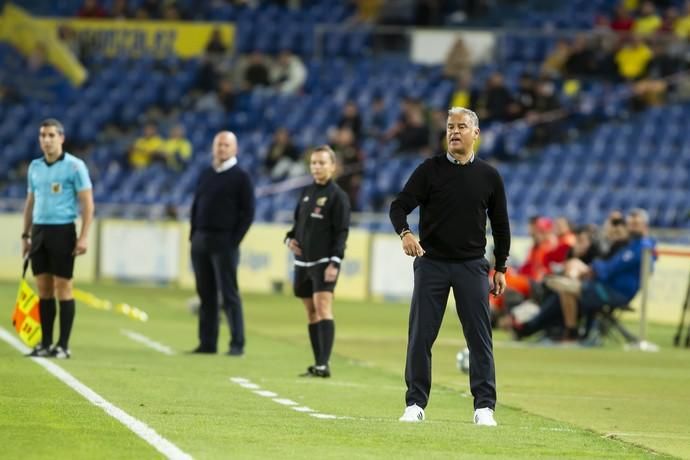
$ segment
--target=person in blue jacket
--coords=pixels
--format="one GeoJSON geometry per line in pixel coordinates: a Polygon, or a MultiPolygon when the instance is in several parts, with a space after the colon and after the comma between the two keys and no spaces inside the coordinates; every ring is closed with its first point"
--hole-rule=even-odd
{"type": "Polygon", "coordinates": [[[518,338],[526,337],[554,323],[562,322],[565,328],[564,339],[568,340],[577,339],[577,330],[576,319],[578,315],[587,315],[600,310],[605,306],[618,307],[626,305],[634,298],[641,285],[641,271],[644,251],[648,249],[653,252],[652,265],[655,258],[654,254],[656,242],[648,236],[648,213],[642,209],[634,209],[629,213],[627,221],[630,237],[629,242],[608,259],[595,259],[583,274],[584,281],[573,289],[568,288],[567,283],[547,283],[555,292],[547,296],[538,315],[523,324],[513,324],[518,338]],[[577,308],[574,313],[575,324],[569,318],[568,309],[563,307],[572,298],[577,308]]]}

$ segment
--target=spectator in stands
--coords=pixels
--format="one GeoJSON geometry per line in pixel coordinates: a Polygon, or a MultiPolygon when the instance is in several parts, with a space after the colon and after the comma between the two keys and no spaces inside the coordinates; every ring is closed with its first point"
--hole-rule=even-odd
{"type": "Polygon", "coordinates": [[[223,38],[221,32],[219,28],[214,28],[212,31],[208,41],[205,48],[206,55],[213,57],[223,57],[227,51],[227,47],[223,38]]]}
{"type": "Polygon", "coordinates": [[[163,6],[162,19],[169,21],[180,21],[182,18],[182,14],[178,6],[173,2],[168,2],[163,6]]]}
{"type": "Polygon", "coordinates": [[[665,34],[670,34],[674,32],[675,25],[679,18],[680,17],[678,9],[674,7],[668,7],[664,12],[661,25],[658,30],[658,33],[665,34]]]}
{"type": "Polygon", "coordinates": [[[429,149],[430,131],[424,116],[424,107],[421,101],[413,98],[409,98],[403,101],[403,111],[397,123],[386,135],[390,138],[395,138],[398,142],[398,152],[405,153],[420,154],[418,153],[427,154],[429,149]]]}
{"type": "Polygon", "coordinates": [[[623,3],[616,6],[613,16],[610,21],[609,24],[610,29],[616,32],[623,33],[629,32],[632,28],[634,23],[634,19],[628,10],[623,3]]]}
{"type": "Polygon", "coordinates": [[[429,142],[430,149],[432,155],[442,154],[447,151],[446,127],[447,115],[447,110],[444,108],[439,108],[432,110],[430,120],[430,132],[431,136],[429,142]]]}
{"type": "Polygon", "coordinates": [[[615,58],[618,68],[619,76],[625,80],[637,80],[643,76],[647,68],[648,63],[653,57],[653,53],[643,40],[638,37],[633,37],[627,41],[621,49],[616,53],[615,58]]]}
{"type": "Polygon", "coordinates": [[[570,77],[587,77],[592,75],[596,70],[596,66],[592,50],[589,45],[587,36],[583,35],[578,35],[571,44],[569,56],[565,64],[566,73],[570,77]]]}
{"type": "Polygon", "coordinates": [[[358,198],[362,180],[363,156],[361,151],[356,141],[353,131],[348,126],[337,130],[337,134],[332,146],[337,158],[338,174],[337,183],[347,194],[351,204],[352,209],[359,210],[359,200],[358,198]]]}
{"type": "MultiPolygon", "coordinates": [[[[265,155],[264,166],[265,172],[270,176],[272,180],[281,180],[291,176],[296,175],[295,170],[296,166],[301,166],[300,156],[300,152],[291,140],[289,131],[286,128],[282,127],[276,130],[273,136],[273,140],[268,149],[265,155]]],[[[299,167],[299,172],[303,172],[305,168],[299,167]]]]}
{"type": "Polygon", "coordinates": [[[98,2],[98,0],[84,0],[83,4],[77,13],[77,16],[81,18],[105,18],[107,15],[106,11],[104,10],[98,2]]]}
{"type": "Polygon", "coordinates": [[[137,15],[138,16],[143,13],[147,19],[161,19],[161,4],[160,0],[143,0],[140,5],[137,15]]]}
{"type": "Polygon", "coordinates": [[[114,0],[110,12],[110,17],[114,19],[128,19],[133,17],[133,13],[128,4],[128,0],[114,0]]]}
{"type": "Polygon", "coordinates": [[[362,138],[362,121],[356,101],[349,100],[344,104],[343,112],[337,126],[339,129],[348,128],[352,131],[356,143],[360,142],[362,138]]]}
{"type": "MultiPolygon", "coordinates": [[[[443,73],[445,77],[453,80],[457,80],[471,72],[472,64],[469,51],[468,51],[462,38],[457,38],[447,55],[444,64],[443,73]]],[[[463,107],[467,107],[469,105],[462,105],[463,107]]]]}
{"type": "Polygon", "coordinates": [[[544,255],[544,265],[548,274],[561,272],[563,265],[571,253],[576,241],[576,237],[572,230],[571,224],[567,218],[563,217],[559,217],[554,220],[554,227],[556,238],[556,246],[544,255]]]}
{"type": "Polygon", "coordinates": [[[196,110],[205,111],[223,111],[229,114],[234,109],[236,96],[232,82],[227,79],[220,80],[220,82],[216,91],[211,91],[207,92],[198,99],[195,104],[196,110]]]}
{"type": "Polygon", "coordinates": [[[544,145],[559,136],[560,119],[554,114],[561,106],[557,96],[554,82],[543,76],[536,84],[534,102],[532,109],[527,115],[529,121],[535,123],[533,130],[531,141],[532,145],[544,145]]]}
{"type": "Polygon", "coordinates": [[[451,99],[451,107],[473,107],[476,95],[472,88],[471,73],[464,73],[459,76],[457,80],[455,89],[451,99]]]}
{"type": "Polygon", "coordinates": [[[282,50],[279,54],[274,64],[271,69],[271,83],[280,92],[286,94],[293,94],[299,92],[306,81],[307,75],[307,70],[301,59],[289,50],[282,50]]]}
{"type": "Polygon", "coordinates": [[[541,67],[541,73],[553,77],[558,77],[565,73],[566,66],[570,55],[570,46],[566,40],[558,40],[554,48],[545,59],[541,67]]]}
{"type": "Polygon", "coordinates": [[[639,16],[635,20],[633,26],[633,31],[636,36],[649,36],[654,34],[662,25],[662,19],[658,14],[654,3],[650,1],[644,1],[641,6],[639,16]]]}
{"type": "Polygon", "coordinates": [[[536,109],[537,98],[536,83],[534,77],[529,73],[523,72],[520,76],[516,93],[515,103],[517,107],[513,109],[517,118],[521,118],[536,109]]]}
{"type": "Polygon", "coordinates": [[[218,86],[219,76],[217,61],[211,55],[202,56],[201,63],[197,76],[195,87],[205,93],[215,90],[218,86]]]}
{"type": "Polygon", "coordinates": [[[184,125],[180,124],[176,124],[171,128],[169,138],[164,141],[162,148],[168,167],[174,170],[181,170],[185,164],[187,164],[192,155],[192,146],[190,142],[185,136],[185,132],[184,125]]]}
{"type": "Polygon", "coordinates": [[[475,103],[475,109],[479,118],[483,120],[487,124],[497,121],[507,121],[512,117],[511,110],[514,101],[508,89],[505,85],[502,73],[494,72],[488,79],[484,90],[479,94],[475,103]]]}
{"type": "Polygon", "coordinates": [[[129,162],[131,166],[138,169],[147,167],[155,158],[164,158],[163,150],[164,140],[159,136],[157,124],[152,122],[147,122],[144,126],[143,135],[136,140],[129,154],[129,162]]]}
{"type": "Polygon", "coordinates": [[[680,38],[690,38],[690,0],[686,0],[683,14],[678,19],[674,25],[673,31],[676,36],[680,38]]]}
{"type": "Polygon", "coordinates": [[[244,71],[243,78],[244,86],[246,90],[252,90],[261,87],[268,87],[270,84],[269,68],[266,62],[265,56],[259,51],[254,51],[249,55],[246,67],[244,71]]]}
{"type": "Polygon", "coordinates": [[[631,99],[632,108],[636,110],[643,110],[651,106],[655,106],[662,105],[665,101],[665,97],[670,84],[666,78],[682,70],[683,66],[682,62],[675,56],[671,54],[663,42],[655,41],[653,44],[653,57],[650,61],[646,69],[645,76],[638,81],[634,83],[632,90],[634,95],[631,99]]]}

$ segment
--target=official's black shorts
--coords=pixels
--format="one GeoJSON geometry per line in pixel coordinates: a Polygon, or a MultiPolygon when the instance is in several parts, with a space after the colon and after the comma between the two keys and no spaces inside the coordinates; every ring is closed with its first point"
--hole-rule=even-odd
{"type": "Polygon", "coordinates": [[[322,263],[309,267],[305,267],[295,266],[293,285],[294,296],[301,298],[311,298],[314,292],[333,292],[337,283],[337,279],[333,282],[328,282],[324,281],[324,273],[329,264],[327,263],[322,263]]]}
{"type": "Polygon", "coordinates": [[[49,274],[63,278],[70,279],[73,277],[73,273],[75,258],[73,254],[77,238],[75,224],[70,224],[48,225],[41,224],[32,226],[31,245],[31,265],[34,275],[49,274]]]}

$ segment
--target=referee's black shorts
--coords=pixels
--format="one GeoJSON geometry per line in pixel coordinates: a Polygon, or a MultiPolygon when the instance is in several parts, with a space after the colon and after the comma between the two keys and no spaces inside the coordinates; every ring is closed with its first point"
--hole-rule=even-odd
{"type": "Polygon", "coordinates": [[[293,289],[295,297],[302,298],[311,298],[314,292],[334,292],[337,281],[337,276],[335,282],[325,282],[324,277],[325,269],[328,267],[329,263],[322,263],[308,267],[295,266],[293,285],[293,289]]]}
{"type": "Polygon", "coordinates": [[[31,265],[34,276],[42,274],[51,274],[62,278],[71,279],[73,275],[75,257],[73,253],[77,240],[75,223],[50,225],[44,224],[36,224],[32,226],[31,243],[31,265]]]}

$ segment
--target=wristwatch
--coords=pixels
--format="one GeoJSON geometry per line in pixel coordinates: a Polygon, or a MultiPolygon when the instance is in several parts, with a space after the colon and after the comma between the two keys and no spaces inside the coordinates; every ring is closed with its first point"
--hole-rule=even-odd
{"type": "Polygon", "coordinates": [[[499,266],[501,267],[496,266],[495,269],[496,272],[506,273],[507,269],[507,267],[505,266],[499,266]]]}
{"type": "Polygon", "coordinates": [[[22,233],[21,235],[21,239],[30,239],[30,235],[27,233],[22,233]]]}

